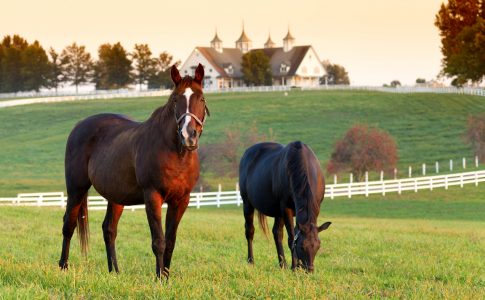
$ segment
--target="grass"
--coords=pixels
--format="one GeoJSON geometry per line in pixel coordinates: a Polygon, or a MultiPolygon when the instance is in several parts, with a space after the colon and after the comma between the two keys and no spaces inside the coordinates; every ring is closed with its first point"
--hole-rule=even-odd
{"type": "Polygon", "coordinates": [[[256,264],[252,267],[246,264],[246,242],[244,236],[242,209],[234,206],[215,208],[189,209],[182,220],[172,263],[171,277],[168,283],[158,284],[154,277],[154,258],[151,252],[148,225],[143,211],[126,211],[120,221],[117,245],[121,274],[108,274],[101,229],[104,212],[90,211],[91,247],[87,260],[81,257],[76,236],[71,246],[71,269],[67,272],[58,271],[57,262],[60,254],[62,209],[55,208],[0,207],[0,245],[0,298],[114,298],[183,299],[286,298],[309,299],[403,298],[410,299],[483,299],[485,295],[485,262],[483,258],[485,246],[485,202],[483,196],[485,185],[422,192],[382,197],[324,200],[319,222],[330,220],[334,224],[321,235],[322,247],[315,261],[316,271],[311,275],[279,269],[272,238],[265,239],[257,227],[254,246],[256,264]]]}
{"type": "MultiPolygon", "coordinates": [[[[485,110],[484,97],[449,94],[397,94],[361,91],[292,91],[286,98],[281,92],[267,93],[245,93],[211,94],[206,96],[212,115],[206,124],[201,143],[211,143],[223,140],[225,130],[232,129],[246,130],[254,121],[261,132],[266,133],[271,129],[281,144],[300,139],[313,148],[323,165],[329,158],[334,144],[354,123],[366,123],[389,131],[396,139],[399,150],[401,174],[407,174],[407,166],[412,164],[415,174],[424,162],[433,167],[435,161],[442,161],[441,170],[447,169],[449,159],[455,159],[455,171],[461,157],[472,155],[471,149],[462,140],[468,115],[485,110]]],[[[65,142],[70,131],[78,121],[90,115],[102,112],[116,112],[126,114],[138,120],[145,120],[155,108],[165,103],[167,98],[138,98],[130,99],[95,100],[21,106],[0,109],[2,124],[0,128],[0,196],[13,196],[19,192],[64,190],[63,175],[63,166],[65,142]]],[[[209,178],[211,174],[202,174],[211,182],[218,182],[220,178],[209,178]]],[[[224,183],[230,180],[222,179],[224,183]]]]}

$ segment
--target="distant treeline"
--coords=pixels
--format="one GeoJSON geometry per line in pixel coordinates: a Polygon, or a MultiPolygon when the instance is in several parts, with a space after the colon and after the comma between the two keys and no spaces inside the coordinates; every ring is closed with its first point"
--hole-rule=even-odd
{"type": "Polygon", "coordinates": [[[37,40],[31,43],[18,35],[4,37],[0,45],[0,93],[13,93],[23,91],[37,91],[41,88],[50,88],[55,89],[64,84],[74,85],[77,89],[80,84],[94,83],[97,89],[116,89],[123,88],[131,84],[145,84],[150,88],[171,87],[169,68],[173,63],[173,56],[164,51],[155,58],[147,44],[136,44],[132,52],[128,52],[119,42],[114,44],[102,44],[98,49],[98,59],[94,60],[86,50],[84,46],[74,43],[65,47],[59,54],[52,47],[47,52],[37,40]]]}

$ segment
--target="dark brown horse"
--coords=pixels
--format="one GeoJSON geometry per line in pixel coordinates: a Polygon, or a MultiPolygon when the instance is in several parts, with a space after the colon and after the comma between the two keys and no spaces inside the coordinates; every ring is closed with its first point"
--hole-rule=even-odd
{"type": "Polygon", "coordinates": [[[285,146],[275,143],[259,143],[248,148],[241,159],[239,177],[240,190],[244,205],[245,233],[248,245],[248,263],[254,263],[252,244],[254,233],[254,227],[253,223],[254,209],[258,210],[258,219],[263,230],[267,235],[267,227],[265,216],[270,216],[276,218],[272,229],[280,266],[286,268],[286,263],[282,244],[283,234],[283,226],[286,226],[288,237],[288,244],[292,254],[292,268],[301,267],[308,271],[312,272],[314,268],[314,258],[320,246],[318,233],[328,228],[332,222],[327,222],[318,227],[316,223],[324,193],[324,179],[319,162],[312,150],[306,145],[298,141],[285,146]],[[293,218],[296,214],[296,229],[293,218]]]}
{"type": "Polygon", "coordinates": [[[77,124],[72,131],[67,142],[65,160],[65,174],[68,197],[66,211],[64,216],[62,254],[58,265],[67,270],[70,241],[77,224],[83,253],[86,254],[88,244],[87,191],[92,186],[108,200],[107,212],[102,226],[107,255],[109,271],[119,272],[116,255],[115,244],[118,223],[125,205],[145,204],[152,240],[152,249],[156,259],[156,273],[159,278],[162,274],[167,277],[175,244],[177,228],[189,202],[190,193],[199,177],[199,161],[197,151],[198,143],[208,111],[202,89],[202,81],[204,77],[203,67],[199,63],[194,78],[187,76],[182,79],[175,65],[171,69],[171,77],[175,85],[174,89],[166,104],[155,110],[147,121],[139,123],[121,115],[113,114],[100,114],[89,117],[77,124]],[[162,203],[168,204],[165,222],[165,236],[162,227],[162,203]]]}

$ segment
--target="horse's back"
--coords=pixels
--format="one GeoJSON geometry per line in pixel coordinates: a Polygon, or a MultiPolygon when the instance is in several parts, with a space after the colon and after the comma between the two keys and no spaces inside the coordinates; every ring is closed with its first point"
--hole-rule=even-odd
{"type": "Polygon", "coordinates": [[[239,180],[241,194],[244,201],[249,201],[251,205],[266,215],[271,216],[278,215],[279,209],[278,198],[274,196],[273,179],[276,165],[281,152],[284,148],[282,144],[266,142],[267,143],[259,143],[252,146],[246,150],[241,159],[240,165],[239,180]]]}
{"type": "Polygon", "coordinates": [[[115,159],[116,152],[122,152],[124,148],[129,149],[124,146],[115,139],[124,132],[128,132],[139,124],[125,116],[116,114],[98,114],[86,118],[77,123],[71,132],[67,141],[65,159],[65,169],[66,183],[68,191],[78,188],[82,185],[87,185],[94,184],[93,176],[95,169],[101,170],[103,169],[95,167],[102,162],[106,163],[111,159],[115,159]]]}

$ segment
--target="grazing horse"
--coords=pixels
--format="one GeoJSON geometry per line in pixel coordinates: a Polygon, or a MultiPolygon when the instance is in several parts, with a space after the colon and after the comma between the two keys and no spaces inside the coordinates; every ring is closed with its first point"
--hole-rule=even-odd
{"type": "Polygon", "coordinates": [[[288,244],[292,254],[292,269],[300,267],[311,273],[314,269],[314,258],[320,246],[318,233],[328,228],[332,222],[327,222],[318,227],[316,223],[324,193],[324,179],[319,162],[312,150],[306,145],[298,141],[285,146],[275,143],[262,143],[256,144],[247,149],[240,161],[239,180],[240,190],[244,205],[245,233],[248,245],[248,262],[254,264],[252,244],[254,233],[253,217],[255,208],[257,209],[259,222],[265,234],[267,234],[267,225],[265,216],[275,217],[273,232],[280,267],[287,267],[282,244],[283,234],[283,226],[286,226],[288,237],[288,244]],[[296,214],[296,227],[294,227],[293,218],[296,214]]]}
{"type": "Polygon", "coordinates": [[[189,203],[190,193],[199,177],[199,162],[197,150],[199,137],[202,133],[205,117],[209,115],[202,89],[202,81],[204,77],[204,68],[199,64],[193,78],[189,76],[181,77],[175,65],[171,69],[171,77],[175,86],[173,91],[165,105],[155,110],[147,121],[139,123],[119,114],[100,114],[88,117],[75,126],[68,138],[65,157],[65,175],[68,198],[62,231],[63,235],[62,251],[59,265],[61,269],[68,269],[69,243],[77,224],[83,254],[86,254],[88,246],[88,229],[87,198],[88,190],[92,185],[108,202],[106,215],[102,225],[109,270],[119,272],[115,248],[117,225],[125,205],[145,204],[147,217],[152,239],[152,249],[156,259],[156,273],[158,277],[162,275],[168,278],[170,263],[175,244],[178,225],[189,203]],[[162,227],[162,203],[168,204],[165,222],[165,236],[162,227]]]}

